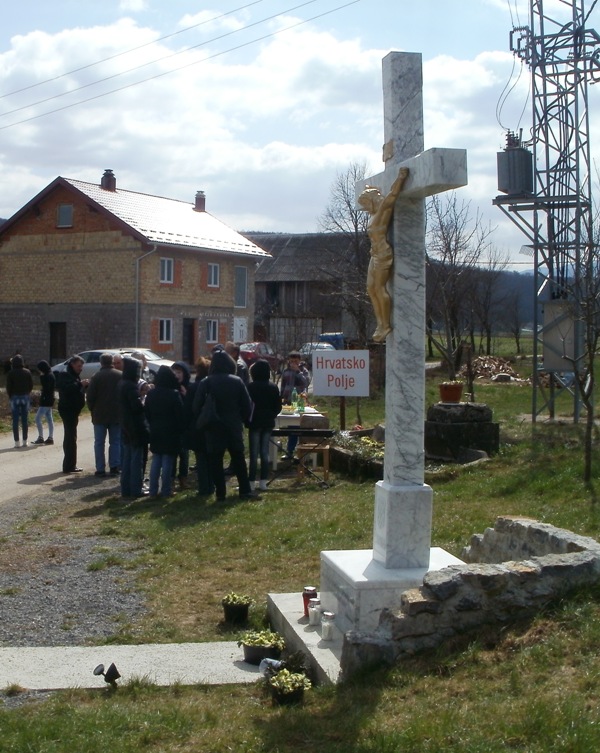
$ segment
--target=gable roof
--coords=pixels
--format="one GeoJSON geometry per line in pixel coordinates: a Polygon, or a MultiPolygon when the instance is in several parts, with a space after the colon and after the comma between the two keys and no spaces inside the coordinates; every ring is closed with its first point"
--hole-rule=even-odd
{"type": "Polygon", "coordinates": [[[100,211],[112,215],[130,232],[144,242],[174,247],[223,252],[263,258],[267,258],[270,254],[204,210],[196,211],[192,203],[121,189],[107,190],[96,184],[68,178],[58,177],[0,227],[3,233],[30,208],[46,196],[58,185],[81,194],[100,211]]]}
{"type": "Polygon", "coordinates": [[[344,233],[317,233],[299,234],[250,232],[243,235],[269,252],[271,256],[263,261],[258,268],[255,275],[255,282],[331,282],[331,274],[326,274],[323,269],[330,268],[334,258],[342,259],[346,255],[352,242],[344,233]]]}

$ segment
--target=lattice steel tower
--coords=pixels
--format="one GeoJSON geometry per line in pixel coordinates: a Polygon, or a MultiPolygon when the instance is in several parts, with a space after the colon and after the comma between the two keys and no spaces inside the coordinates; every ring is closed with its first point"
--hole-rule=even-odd
{"type": "MultiPolygon", "coordinates": [[[[566,12],[560,21],[544,13],[543,0],[530,0],[529,26],[514,27],[510,36],[511,51],[530,66],[532,91],[532,127],[530,140],[522,141],[521,136],[509,132],[505,150],[498,154],[498,188],[506,194],[493,201],[526,235],[533,252],[535,275],[534,340],[534,383],[532,413],[533,419],[546,408],[553,417],[555,396],[569,385],[568,372],[577,371],[583,348],[577,301],[582,281],[582,259],[592,240],[592,207],[591,202],[588,85],[600,79],[600,38],[596,32],[585,26],[598,0],[593,1],[590,11],[586,14],[583,0],[558,0],[566,12]],[[549,374],[549,385],[544,386],[537,377],[540,369],[549,374]]],[[[579,418],[579,395],[573,388],[574,420],[579,418]]]]}

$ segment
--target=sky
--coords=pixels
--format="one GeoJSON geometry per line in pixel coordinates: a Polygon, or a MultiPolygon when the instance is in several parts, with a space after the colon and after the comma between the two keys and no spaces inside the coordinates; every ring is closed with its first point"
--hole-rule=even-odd
{"type": "MultiPolygon", "coordinates": [[[[509,35],[513,26],[528,25],[528,3],[521,0],[229,0],[28,0],[3,7],[0,31],[0,217],[8,218],[58,175],[98,183],[105,168],[113,169],[120,188],[193,202],[197,190],[206,191],[206,210],[239,231],[314,232],[330,199],[332,182],[354,162],[367,162],[369,175],[382,171],[383,124],[382,60],[391,50],[423,53],[425,147],[467,148],[470,184],[458,194],[494,228],[493,243],[517,267],[531,262],[518,251],[527,239],[490,203],[497,194],[496,153],[503,148],[507,129],[528,131],[531,117],[530,72],[509,51],[509,35]]],[[[565,0],[545,0],[545,12],[565,15],[565,0]]],[[[600,105],[600,89],[589,89],[592,123],[600,105]]],[[[600,29],[600,11],[593,9],[588,26],[600,29]]]]}

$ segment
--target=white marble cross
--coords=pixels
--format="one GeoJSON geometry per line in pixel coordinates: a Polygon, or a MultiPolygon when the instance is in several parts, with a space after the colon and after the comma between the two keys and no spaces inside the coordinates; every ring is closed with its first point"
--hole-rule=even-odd
{"type": "Polygon", "coordinates": [[[399,609],[403,590],[421,585],[426,572],[461,563],[457,558],[438,547],[431,546],[432,490],[424,482],[425,292],[425,197],[466,183],[466,154],[464,150],[440,149],[423,150],[422,66],[420,54],[391,52],[383,61],[385,134],[384,156],[386,167],[384,173],[357,184],[357,197],[367,184],[377,186],[384,196],[388,194],[401,166],[409,167],[409,175],[397,200],[389,236],[395,254],[390,290],[392,300],[392,330],[386,340],[386,438],[383,480],[376,485],[373,548],[362,550],[321,551],[321,607],[336,614],[336,626],[343,632],[352,629],[370,631],[377,627],[381,609],[399,609]]]}
{"type": "Polygon", "coordinates": [[[409,167],[409,176],[396,202],[390,236],[395,255],[390,290],[392,301],[392,331],[386,339],[386,437],[383,481],[377,484],[376,495],[373,558],[387,568],[428,567],[430,558],[432,493],[424,481],[425,299],[425,197],[465,185],[467,181],[466,150],[433,148],[424,152],[423,133],[422,67],[421,54],[392,52],[383,61],[385,172],[357,183],[357,196],[368,185],[378,187],[383,195],[387,194],[401,167],[409,167]]]}

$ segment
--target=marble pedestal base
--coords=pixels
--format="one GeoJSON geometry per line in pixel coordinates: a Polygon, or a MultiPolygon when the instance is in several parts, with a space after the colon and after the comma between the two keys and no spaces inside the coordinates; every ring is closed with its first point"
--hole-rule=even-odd
{"type": "Polygon", "coordinates": [[[378,626],[379,614],[382,608],[399,609],[402,591],[422,585],[425,574],[431,570],[438,570],[453,564],[464,564],[459,559],[439,547],[433,547],[430,551],[429,563],[426,567],[387,569],[373,559],[373,550],[321,551],[320,595],[322,609],[334,612],[336,627],[343,632],[354,629],[371,632],[378,626]]]}
{"type": "Polygon", "coordinates": [[[373,558],[387,569],[414,568],[428,567],[430,556],[433,493],[428,485],[420,484],[392,485],[385,481],[378,481],[375,490],[375,500],[373,546],[373,558]]]}

